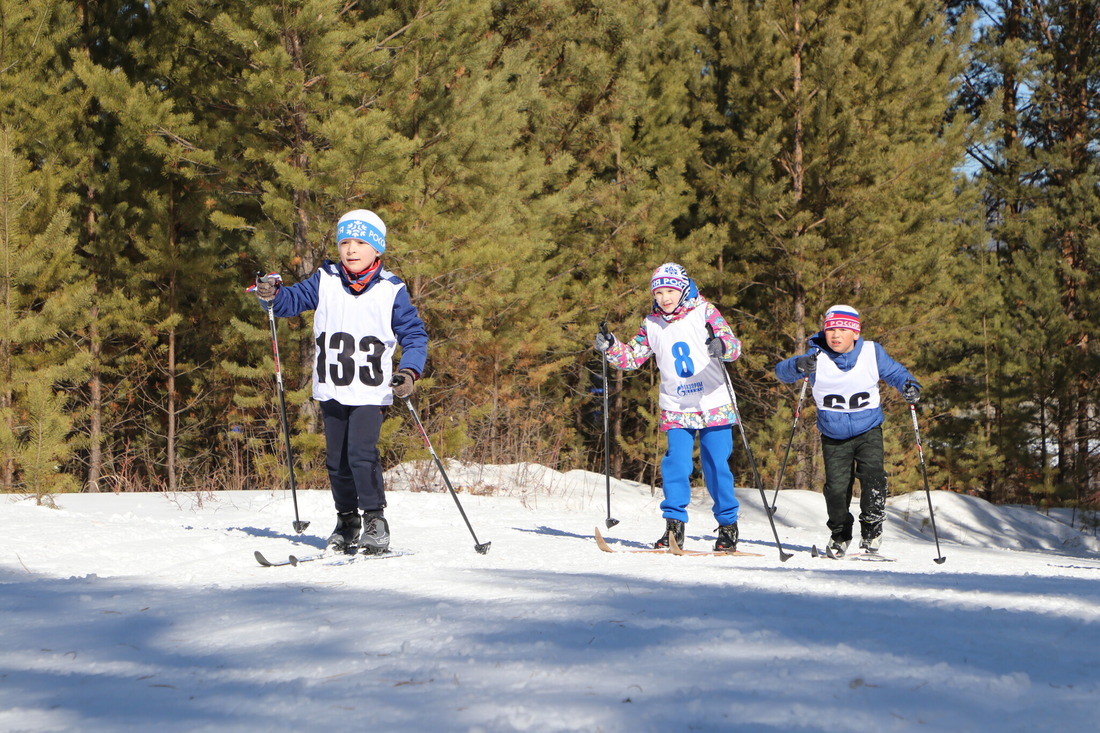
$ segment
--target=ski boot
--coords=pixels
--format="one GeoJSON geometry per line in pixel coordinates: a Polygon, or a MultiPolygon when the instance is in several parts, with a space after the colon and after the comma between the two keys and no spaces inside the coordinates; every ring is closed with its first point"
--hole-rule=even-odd
{"type": "Polygon", "coordinates": [[[880,533],[878,536],[871,538],[866,537],[862,538],[859,546],[862,551],[870,553],[877,553],[881,547],[882,541],[882,536],[880,533]]]}
{"type": "Polygon", "coordinates": [[[850,539],[847,540],[839,539],[835,538],[831,538],[827,546],[827,553],[836,557],[843,557],[846,553],[848,547],[850,543],[850,539]]]}
{"type": "Polygon", "coordinates": [[[337,524],[327,541],[327,549],[332,552],[354,552],[358,541],[362,523],[357,511],[338,512],[337,524]]]}
{"type": "Polygon", "coordinates": [[[717,528],[718,536],[714,546],[714,550],[720,552],[736,552],[739,535],[738,526],[736,522],[729,525],[724,525],[717,528]]]}
{"type": "Polygon", "coordinates": [[[362,519],[362,533],[358,541],[359,550],[365,554],[383,554],[389,550],[390,536],[388,523],[380,509],[376,511],[364,511],[362,519]]]}
{"type": "Polygon", "coordinates": [[[681,521],[673,519],[666,519],[666,528],[664,533],[654,544],[655,549],[669,549],[669,535],[672,534],[675,538],[678,546],[682,548],[684,541],[685,523],[681,521]]]}

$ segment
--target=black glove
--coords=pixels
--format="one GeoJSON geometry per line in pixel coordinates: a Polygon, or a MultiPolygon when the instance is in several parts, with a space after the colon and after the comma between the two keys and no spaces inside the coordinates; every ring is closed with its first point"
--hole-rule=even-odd
{"type": "Polygon", "coordinates": [[[911,381],[905,384],[902,391],[902,394],[905,400],[910,404],[915,404],[919,402],[921,389],[919,385],[911,381]]]}
{"type": "Polygon", "coordinates": [[[259,299],[269,302],[273,301],[279,288],[281,287],[282,280],[280,275],[276,273],[272,273],[258,279],[256,283],[255,292],[259,299]]]}
{"type": "Polygon", "coordinates": [[[402,368],[391,379],[391,386],[394,395],[401,399],[407,399],[413,392],[415,387],[416,375],[410,368],[402,368]]]}
{"type": "Polygon", "coordinates": [[[795,360],[795,369],[801,374],[809,375],[816,372],[817,362],[817,352],[801,356],[795,360]]]}
{"type": "Polygon", "coordinates": [[[606,353],[615,342],[615,338],[610,332],[598,332],[595,338],[594,344],[594,348],[601,353],[606,353]]]}
{"type": "Polygon", "coordinates": [[[709,353],[712,358],[721,359],[725,354],[725,345],[721,338],[715,336],[711,336],[705,342],[709,353]]]}

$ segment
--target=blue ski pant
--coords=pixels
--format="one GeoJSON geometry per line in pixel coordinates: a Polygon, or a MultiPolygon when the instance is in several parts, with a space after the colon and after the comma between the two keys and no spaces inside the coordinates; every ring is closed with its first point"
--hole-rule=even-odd
{"type": "Polygon", "coordinates": [[[386,505],[382,470],[377,444],[383,420],[382,407],[373,405],[347,406],[332,399],[321,402],[326,444],[326,463],[336,510],[341,512],[382,510],[386,505]]]}
{"type": "Polygon", "coordinates": [[[713,501],[713,514],[720,527],[738,522],[739,504],[734,492],[734,477],[729,463],[733,450],[733,426],[727,425],[705,428],[700,430],[680,428],[671,429],[666,432],[668,447],[661,464],[663,482],[664,500],[661,504],[663,518],[688,522],[688,517],[686,509],[691,499],[690,477],[693,471],[693,454],[696,436],[699,440],[702,469],[706,487],[713,501]]]}

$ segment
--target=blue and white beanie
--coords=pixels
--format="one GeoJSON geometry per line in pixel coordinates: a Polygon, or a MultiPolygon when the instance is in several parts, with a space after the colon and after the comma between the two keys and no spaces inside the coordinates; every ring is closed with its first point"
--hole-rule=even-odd
{"type": "Polygon", "coordinates": [[[343,215],[338,221],[336,238],[337,244],[346,239],[359,239],[369,244],[381,254],[386,250],[386,226],[378,215],[371,211],[359,209],[351,211],[343,215]]]}
{"type": "Polygon", "coordinates": [[[670,288],[684,292],[688,290],[690,281],[685,269],[677,263],[669,262],[658,267],[654,272],[651,279],[651,292],[662,287],[670,288]]]}

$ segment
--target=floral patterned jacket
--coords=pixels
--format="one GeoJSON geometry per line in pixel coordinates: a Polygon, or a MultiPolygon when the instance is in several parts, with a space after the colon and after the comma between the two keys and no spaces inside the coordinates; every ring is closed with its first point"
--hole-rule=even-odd
{"type": "MultiPolygon", "coordinates": [[[[653,312],[643,320],[637,334],[628,343],[616,340],[606,352],[606,358],[609,365],[622,370],[635,370],[642,366],[654,353],[649,342],[647,326],[650,319],[661,318],[669,322],[680,320],[696,308],[706,308],[705,320],[713,329],[715,336],[721,339],[726,348],[722,361],[732,362],[741,355],[741,343],[717,308],[700,295],[692,283],[688,297],[672,314],[666,314],[654,303],[653,312]]],[[[666,431],[677,428],[694,429],[736,424],[736,414],[731,403],[703,412],[679,412],[661,409],[659,430],[666,431]]]]}

